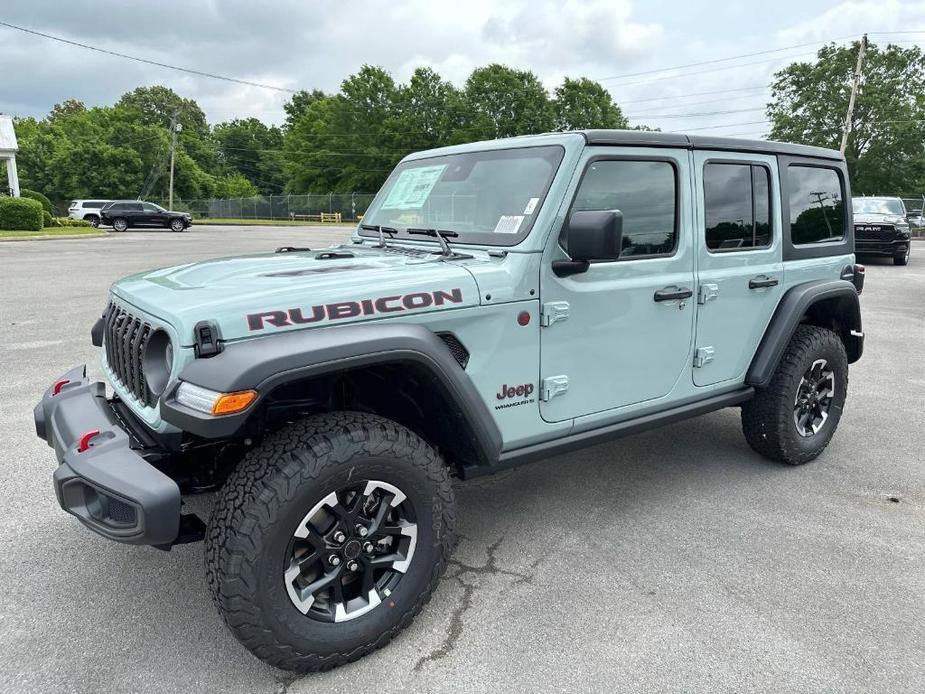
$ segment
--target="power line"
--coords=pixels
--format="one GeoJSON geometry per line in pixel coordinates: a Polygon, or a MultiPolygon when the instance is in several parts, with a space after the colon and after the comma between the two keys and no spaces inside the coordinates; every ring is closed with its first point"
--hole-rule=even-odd
{"type": "Polygon", "coordinates": [[[624,78],[629,77],[633,77],[687,68],[713,64],[750,57],[761,55],[765,55],[826,43],[841,41],[853,37],[842,37],[833,39],[821,41],[815,41],[774,49],[765,50],[761,51],[722,58],[696,62],[674,66],[631,73],[626,73],[597,79],[598,82],[624,78]]]}
{"type": "Polygon", "coordinates": [[[658,120],[662,119],[675,118],[702,117],[760,111],[766,110],[764,105],[760,107],[729,110],[702,112],[671,114],[656,114],[650,113],[625,116],[630,119],[648,118],[658,120]]]}
{"type": "Polygon", "coordinates": [[[0,20],[0,25],[26,33],[78,47],[117,57],[155,66],[214,79],[276,91],[295,94],[299,91],[251,81],[169,64],[105,49],[30,29],[0,20]]]}

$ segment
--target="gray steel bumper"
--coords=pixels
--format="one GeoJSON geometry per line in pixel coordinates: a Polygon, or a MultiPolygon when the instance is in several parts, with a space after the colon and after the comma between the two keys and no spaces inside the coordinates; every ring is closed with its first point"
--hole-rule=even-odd
{"type": "Polygon", "coordinates": [[[61,508],[78,518],[86,527],[111,540],[132,544],[169,545],[177,538],[180,529],[181,495],[176,482],[150,464],[132,448],[130,439],[105,396],[105,385],[100,382],[90,383],[86,376],[86,367],[80,365],[55,380],[59,384],[57,394],[54,385],[47,390],[34,410],[36,433],[52,447],[60,464],[53,476],[56,495],[61,508]],[[89,437],[90,432],[99,432],[89,437]]]}

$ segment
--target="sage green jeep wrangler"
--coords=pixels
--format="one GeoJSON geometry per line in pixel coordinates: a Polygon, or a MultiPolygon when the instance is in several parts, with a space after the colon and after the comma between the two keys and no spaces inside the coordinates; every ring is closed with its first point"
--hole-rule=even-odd
{"type": "Polygon", "coordinates": [[[451,553],[456,517],[452,478],[464,480],[725,407],[741,407],[744,437],[756,452],[786,464],[803,464],[819,455],[834,435],[847,397],[848,365],[861,357],[863,344],[859,300],[864,268],[855,265],[851,199],[844,158],[836,151],[775,143],[644,132],[590,131],[531,136],[410,154],[392,172],[348,244],[322,249],[284,247],[262,255],[217,259],[147,272],[118,281],[92,333],[112,395],[78,366],[52,383],[33,412],[37,433],[53,447],[59,463],[53,478],[60,505],[91,530],[115,541],[163,548],[204,538],[208,582],[221,615],[243,645],[271,664],[295,670],[320,670],[359,658],[407,627],[430,597],[451,553]],[[184,508],[183,497],[218,491],[208,523],[184,508]]]}

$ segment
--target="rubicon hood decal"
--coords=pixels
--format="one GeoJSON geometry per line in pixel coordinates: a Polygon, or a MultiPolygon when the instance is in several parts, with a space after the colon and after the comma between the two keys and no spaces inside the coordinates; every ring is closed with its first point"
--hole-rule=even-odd
{"type": "Polygon", "coordinates": [[[392,313],[429,307],[463,303],[463,296],[460,287],[449,290],[437,290],[429,292],[418,292],[401,295],[384,296],[373,299],[362,299],[314,305],[306,308],[298,307],[260,312],[245,315],[249,331],[258,331],[269,327],[286,327],[363,316],[392,313]]]}

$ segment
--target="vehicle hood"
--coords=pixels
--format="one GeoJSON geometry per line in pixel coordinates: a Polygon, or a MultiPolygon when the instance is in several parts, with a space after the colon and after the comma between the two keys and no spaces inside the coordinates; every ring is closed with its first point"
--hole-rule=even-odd
{"type": "Polygon", "coordinates": [[[854,225],[873,224],[907,224],[906,218],[900,215],[896,215],[879,213],[868,213],[860,214],[856,213],[853,215],[854,225]]]}
{"type": "Polygon", "coordinates": [[[345,324],[351,322],[466,307],[480,303],[478,288],[470,272],[456,262],[443,260],[438,255],[409,247],[389,247],[385,249],[370,246],[348,245],[316,251],[299,251],[215,259],[145,272],[115,282],[111,292],[118,299],[172,326],[184,346],[192,345],[194,325],[201,321],[214,321],[225,341],[289,330],[345,324]]]}

